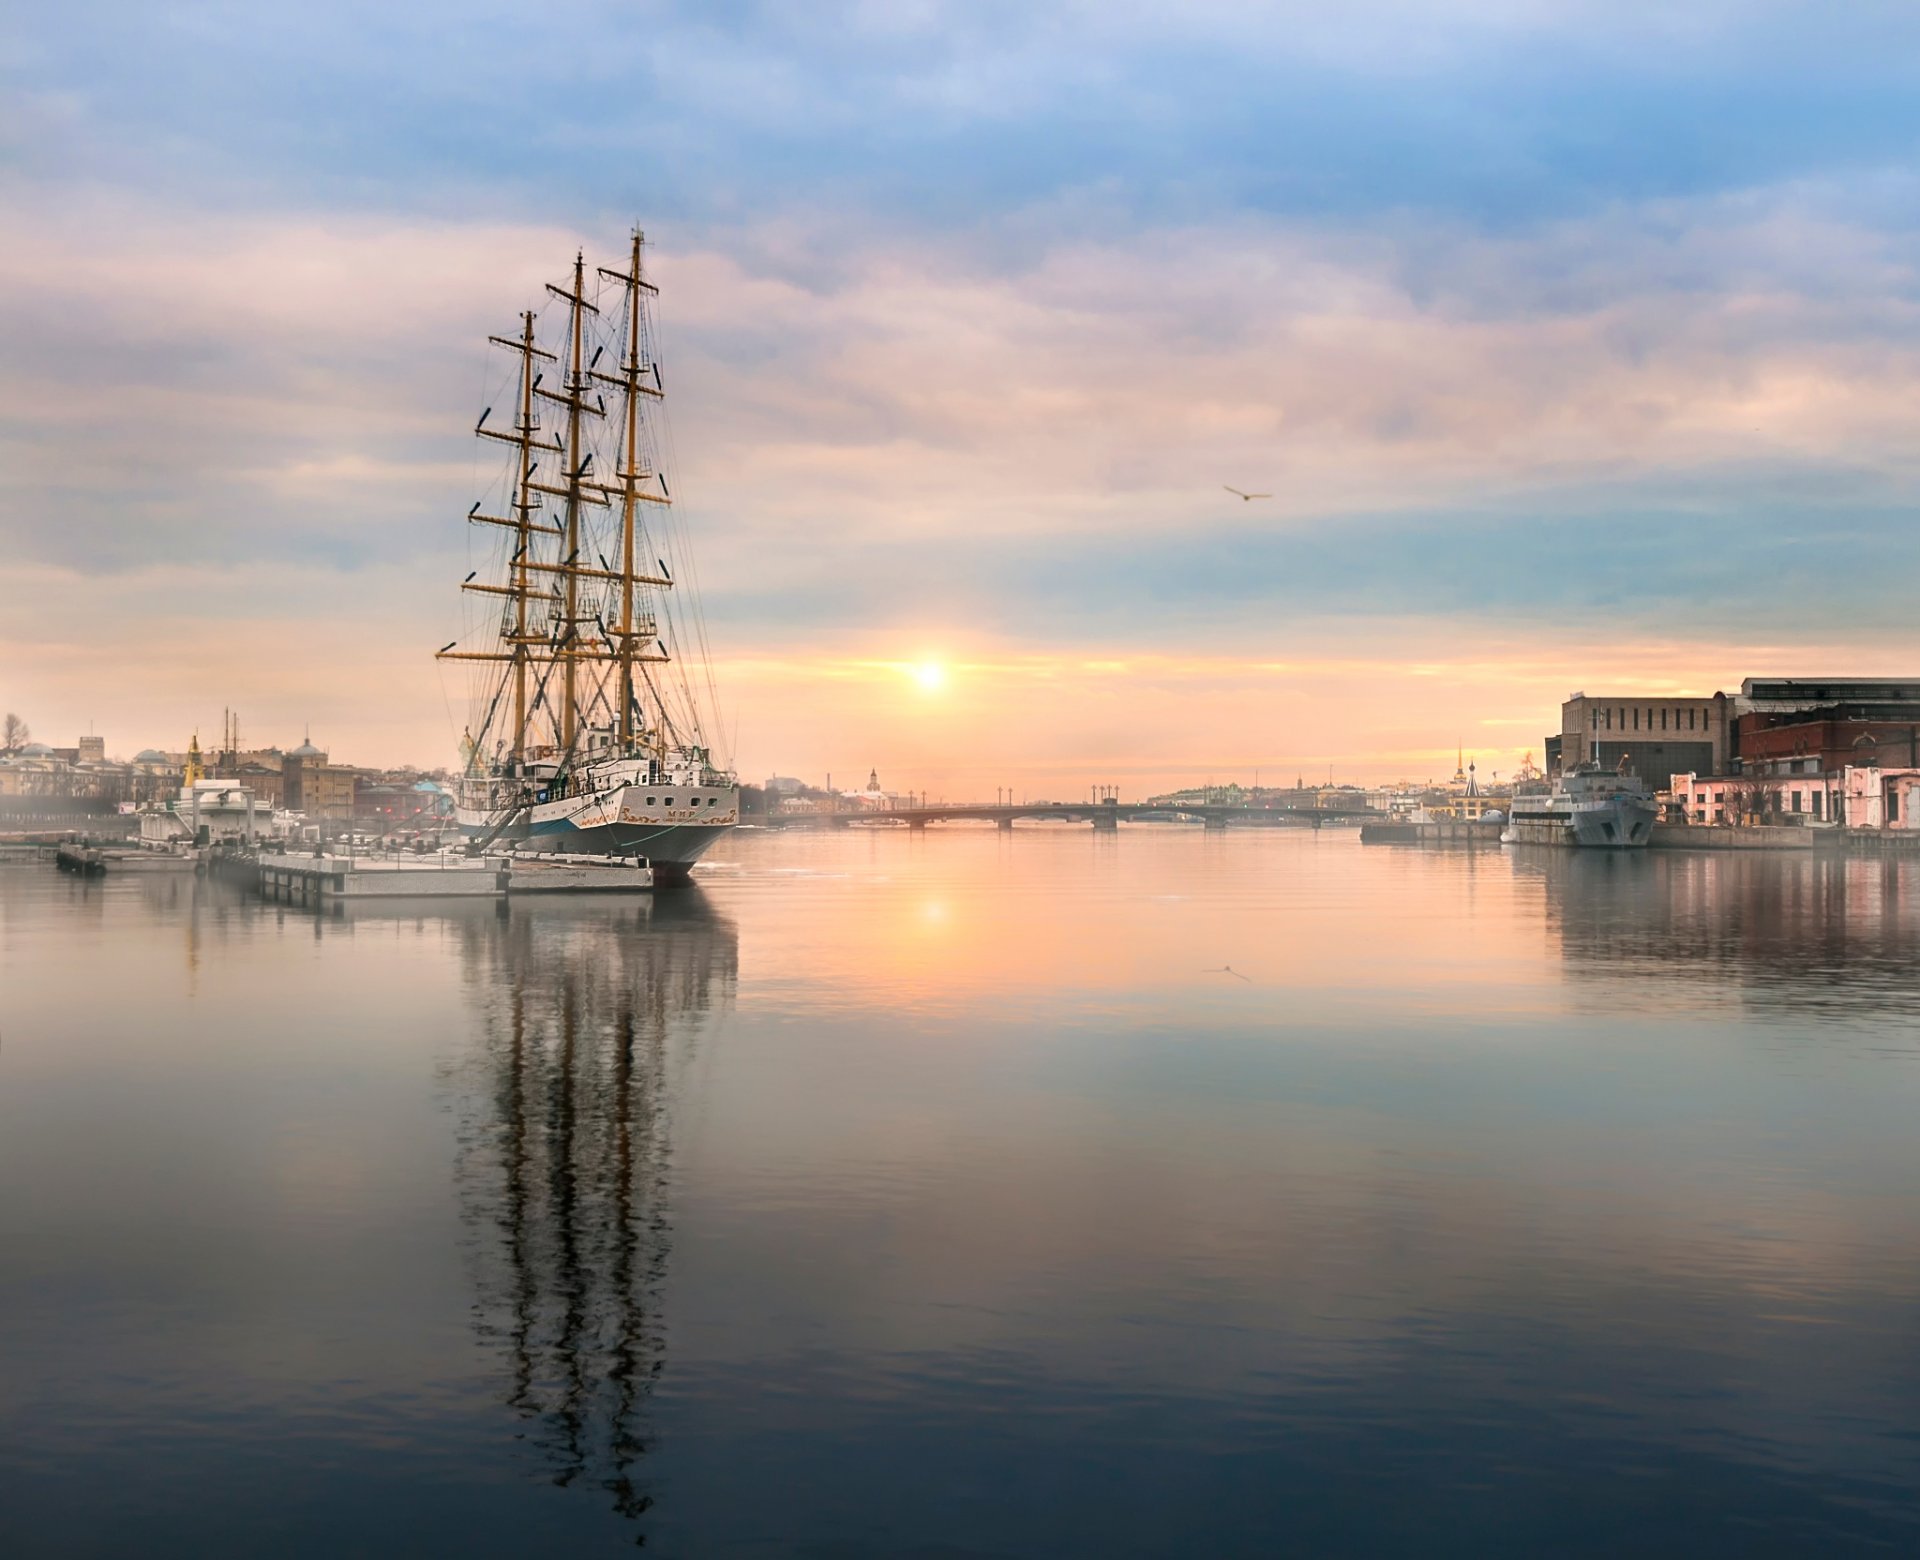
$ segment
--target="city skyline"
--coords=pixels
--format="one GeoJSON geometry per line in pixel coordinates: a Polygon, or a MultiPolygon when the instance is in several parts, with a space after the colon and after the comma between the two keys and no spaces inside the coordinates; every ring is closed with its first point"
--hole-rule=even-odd
{"type": "Polygon", "coordinates": [[[1167,22],[1092,8],[845,9],[812,26],[773,8],[591,10],[592,67],[576,79],[544,21],[503,8],[269,17],[222,7],[160,15],[82,6],[20,24],[8,57],[6,461],[0,703],[59,745],[92,723],[117,749],[176,748],[229,704],[263,732],[314,731],[353,763],[453,765],[466,689],[430,659],[457,622],[466,508],[492,471],[473,447],[485,346],[583,246],[604,260],[639,220],[661,285],[676,487],[699,559],[724,711],[717,743],[749,778],[879,764],[891,785],[942,792],[1325,771],[1364,781],[1448,774],[1455,748],[1535,761],[1561,700],[1583,685],[1697,696],[1758,673],[1897,674],[1908,664],[1915,322],[1913,20],[1879,7],[1806,23],[1805,7],[1372,6],[1262,17],[1214,7],[1167,22]]]}

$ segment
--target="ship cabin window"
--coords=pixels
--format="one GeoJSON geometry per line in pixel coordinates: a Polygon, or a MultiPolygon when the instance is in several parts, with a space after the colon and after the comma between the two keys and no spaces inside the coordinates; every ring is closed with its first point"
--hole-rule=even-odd
{"type": "Polygon", "coordinates": [[[674,804],[674,798],[671,796],[667,796],[663,804],[668,807],[672,807],[674,804]]]}
{"type": "Polygon", "coordinates": [[[647,804],[651,806],[656,804],[657,798],[651,795],[647,799],[647,804]]]}
{"type": "Polygon", "coordinates": [[[1898,793],[1890,787],[1886,794],[1886,819],[1888,826],[1892,826],[1897,821],[1899,813],[1898,802],[1898,793]]]}

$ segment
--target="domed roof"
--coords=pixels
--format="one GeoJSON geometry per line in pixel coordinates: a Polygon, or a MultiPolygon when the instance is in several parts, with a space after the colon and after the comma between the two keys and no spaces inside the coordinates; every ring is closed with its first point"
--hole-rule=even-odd
{"type": "Polygon", "coordinates": [[[296,757],[325,757],[323,751],[311,743],[310,737],[292,751],[289,756],[296,757]]]}
{"type": "Polygon", "coordinates": [[[166,754],[157,750],[149,748],[138,753],[132,762],[139,764],[165,764],[169,762],[166,754]]]}
{"type": "Polygon", "coordinates": [[[21,746],[18,750],[22,757],[47,757],[52,755],[52,748],[44,743],[31,742],[21,746]]]}

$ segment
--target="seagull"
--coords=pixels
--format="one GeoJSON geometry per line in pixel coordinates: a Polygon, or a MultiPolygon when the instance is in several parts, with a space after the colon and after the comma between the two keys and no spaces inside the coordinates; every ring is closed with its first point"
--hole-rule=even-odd
{"type": "Polygon", "coordinates": [[[1224,490],[1239,497],[1244,501],[1250,501],[1254,499],[1269,498],[1273,494],[1264,492],[1254,493],[1244,492],[1228,485],[1223,485],[1224,490]]]}
{"type": "Polygon", "coordinates": [[[1230,965],[1224,965],[1220,967],[1201,971],[1201,973],[1226,973],[1248,983],[1252,983],[1250,977],[1232,969],[1230,965]]]}

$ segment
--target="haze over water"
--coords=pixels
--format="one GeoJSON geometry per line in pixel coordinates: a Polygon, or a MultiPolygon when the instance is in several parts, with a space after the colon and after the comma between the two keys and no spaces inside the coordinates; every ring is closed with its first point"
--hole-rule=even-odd
{"type": "Polygon", "coordinates": [[[0,867],[0,1544],[7,1554],[578,1553],[920,1555],[1876,1553],[1920,1545],[1920,1206],[1919,864],[1783,857],[1364,850],[1351,832],[1146,829],[739,836],[684,896],[314,917],[179,876],[75,881],[39,867],[0,867]]]}

